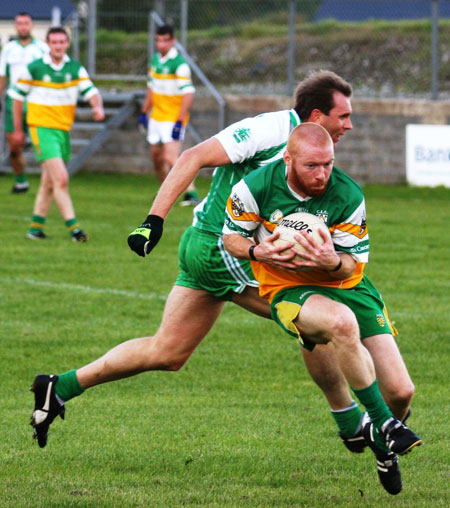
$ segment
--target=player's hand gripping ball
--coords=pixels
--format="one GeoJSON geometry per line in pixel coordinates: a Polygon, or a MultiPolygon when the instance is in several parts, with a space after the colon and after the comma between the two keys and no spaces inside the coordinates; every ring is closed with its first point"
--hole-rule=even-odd
{"type": "MultiPolygon", "coordinates": [[[[305,252],[304,248],[294,237],[295,234],[299,234],[301,231],[305,231],[313,237],[316,242],[321,245],[325,242],[319,232],[320,229],[325,232],[329,237],[331,236],[327,227],[323,220],[313,214],[303,212],[293,213],[288,215],[281,220],[273,232],[280,232],[280,237],[273,242],[275,246],[281,246],[293,241],[295,249],[301,252],[305,252]]],[[[296,271],[308,271],[312,269],[308,267],[300,268],[296,271]]],[[[298,254],[293,258],[301,261],[305,260],[298,254]]],[[[290,249],[287,249],[280,254],[285,254],[289,253],[290,249]]]]}
{"type": "Polygon", "coordinates": [[[128,236],[128,244],[130,248],[140,256],[144,257],[149,254],[154,247],[155,247],[162,235],[164,219],[156,215],[148,215],[145,221],[128,236]]]}

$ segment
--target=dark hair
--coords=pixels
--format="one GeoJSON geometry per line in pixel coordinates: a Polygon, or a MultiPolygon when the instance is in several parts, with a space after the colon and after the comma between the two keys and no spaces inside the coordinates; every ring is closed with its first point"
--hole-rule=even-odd
{"type": "Polygon", "coordinates": [[[52,27],[48,29],[46,36],[46,40],[48,41],[51,34],[59,33],[63,34],[68,38],[66,39],[70,40],[69,36],[66,30],[62,27],[52,27]]]}
{"type": "Polygon", "coordinates": [[[164,35],[169,34],[171,39],[174,38],[174,28],[170,25],[165,24],[157,27],[156,32],[157,35],[164,35]]]}
{"type": "Polygon", "coordinates": [[[322,70],[312,74],[299,84],[294,94],[294,98],[295,104],[294,108],[302,121],[307,120],[314,109],[318,109],[327,116],[334,105],[333,92],[339,92],[349,98],[352,94],[352,88],[350,84],[332,71],[322,70]]]}
{"type": "Polygon", "coordinates": [[[19,17],[20,16],[24,16],[29,17],[32,21],[32,17],[30,13],[24,11],[22,12],[18,12],[20,13],[16,14],[15,18],[19,17]]]}

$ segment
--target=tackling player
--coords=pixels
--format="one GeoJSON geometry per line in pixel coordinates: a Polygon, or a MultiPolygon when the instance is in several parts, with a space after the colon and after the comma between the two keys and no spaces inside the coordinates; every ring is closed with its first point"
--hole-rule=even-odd
{"type": "MultiPolygon", "coordinates": [[[[290,131],[304,120],[321,124],[327,129],[335,143],[351,128],[351,86],[333,72],[321,71],[310,76],[299,85],[295,94],[295,105],[293,109],[264,114],[233,124],[215,136],[189,150],[183,152],[161,187],[146,221],[129,236],[129,246],[141,256],[146,256],[161,238],[164,220],[173,205],[202,167],[217,166],[208,196],[194,211],[194,224],[185,232],[180,245],[180,258],[181,272],[167,300],[161,324],[154,337],[146,337],[123,343],[89,365],[58,376],[37,377],[34,384],[35,398],[35,414],[33,423],[40,446],[46,446],[48,426],[64,407],[53,395],[50,414],[39,416],[48,386],[65,402],[91,386],[150,370],[176,370],[181,368],[213,325],[226,301],[231,301],[261,316],[270,318],[270,306],[259,294],[249,262],[231,257],[223,247],[222,233],[226,201],[234,184],[247,174],[268,163],[282,158],[290,131]]],[[[365,444],[362,434],[362,412],[350,396],[345,378],[325,346],[317,346],[313,352],[302,350],[308,370],[327,398],[345,444],[351,451],[362,452],[365,444]]],[[[366,346],[374,357],[383,395],[397,417],[402,419],[408,410],[413,393],[413,385],[394,341],[379,343],[367,341],[366,346]],[[390,357],[390,368],[384,368],[386,356],[390,357]]],[[[398,484],[399,474],[398,466],[395,462],[388,470],[387,476],[398,484]]]]}

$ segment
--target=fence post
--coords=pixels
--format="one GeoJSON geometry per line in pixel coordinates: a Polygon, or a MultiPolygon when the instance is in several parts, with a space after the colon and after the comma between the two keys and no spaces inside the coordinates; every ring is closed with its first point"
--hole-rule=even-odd
{"type": "Polygon", "coordinates": [[[187,50],[187,38],[188,16],[188,0],[181,0],[181,43],[183,47],[187,50]]]}
{"type": "Polygon", "coordinates": [[[96,68],[96,36],[97,14],[97,0],[89,0],[88,30],[88,72],[91,78],[95,78],[96,68]]]}
{"type": "Polygon", "coordinates": [[[288,0],[289,4],[288,11],[288,21],[289,25],[288,40],[288,55],[287,88],[287,95],[291,95],[293,92],[295,84],[294,83],[295,50],[295,24],[296,4],[296,0],[288,0]]]}
{"type": "Polygon", "coordinates": [[[80,57],[80,53],[79,30],[79,18],[78,11],[75,11],[72,20],[73,18],[72,39],[72,52],[74,59],[79,61],[80,57]]]}
{"type": "Polygon", "coordinates": [[[432,41],[431,48],[432,53],[431,57],[432,61],[432,71],[431,88],[431,92],[432,100],[438,100],[438,75],[439,71],[438,52],[438,33],[439,11],[439,0],[431,0],[432,41]]]}

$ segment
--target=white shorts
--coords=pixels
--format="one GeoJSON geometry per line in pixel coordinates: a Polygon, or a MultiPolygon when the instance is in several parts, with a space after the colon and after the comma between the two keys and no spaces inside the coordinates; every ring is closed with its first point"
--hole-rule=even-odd
{"type": "MultiPolygon", "coordinates": [[[[162,143],[164,144],[173,141],[172,136],[172,132],[175,122],[161,122],[150,118],[148,125],[148,130],[147,139],[150,144],[158,144],[162,143]]],[[[179,140],[175,141],[184,141],[185,127],[182,127],[179,140]]]]}

